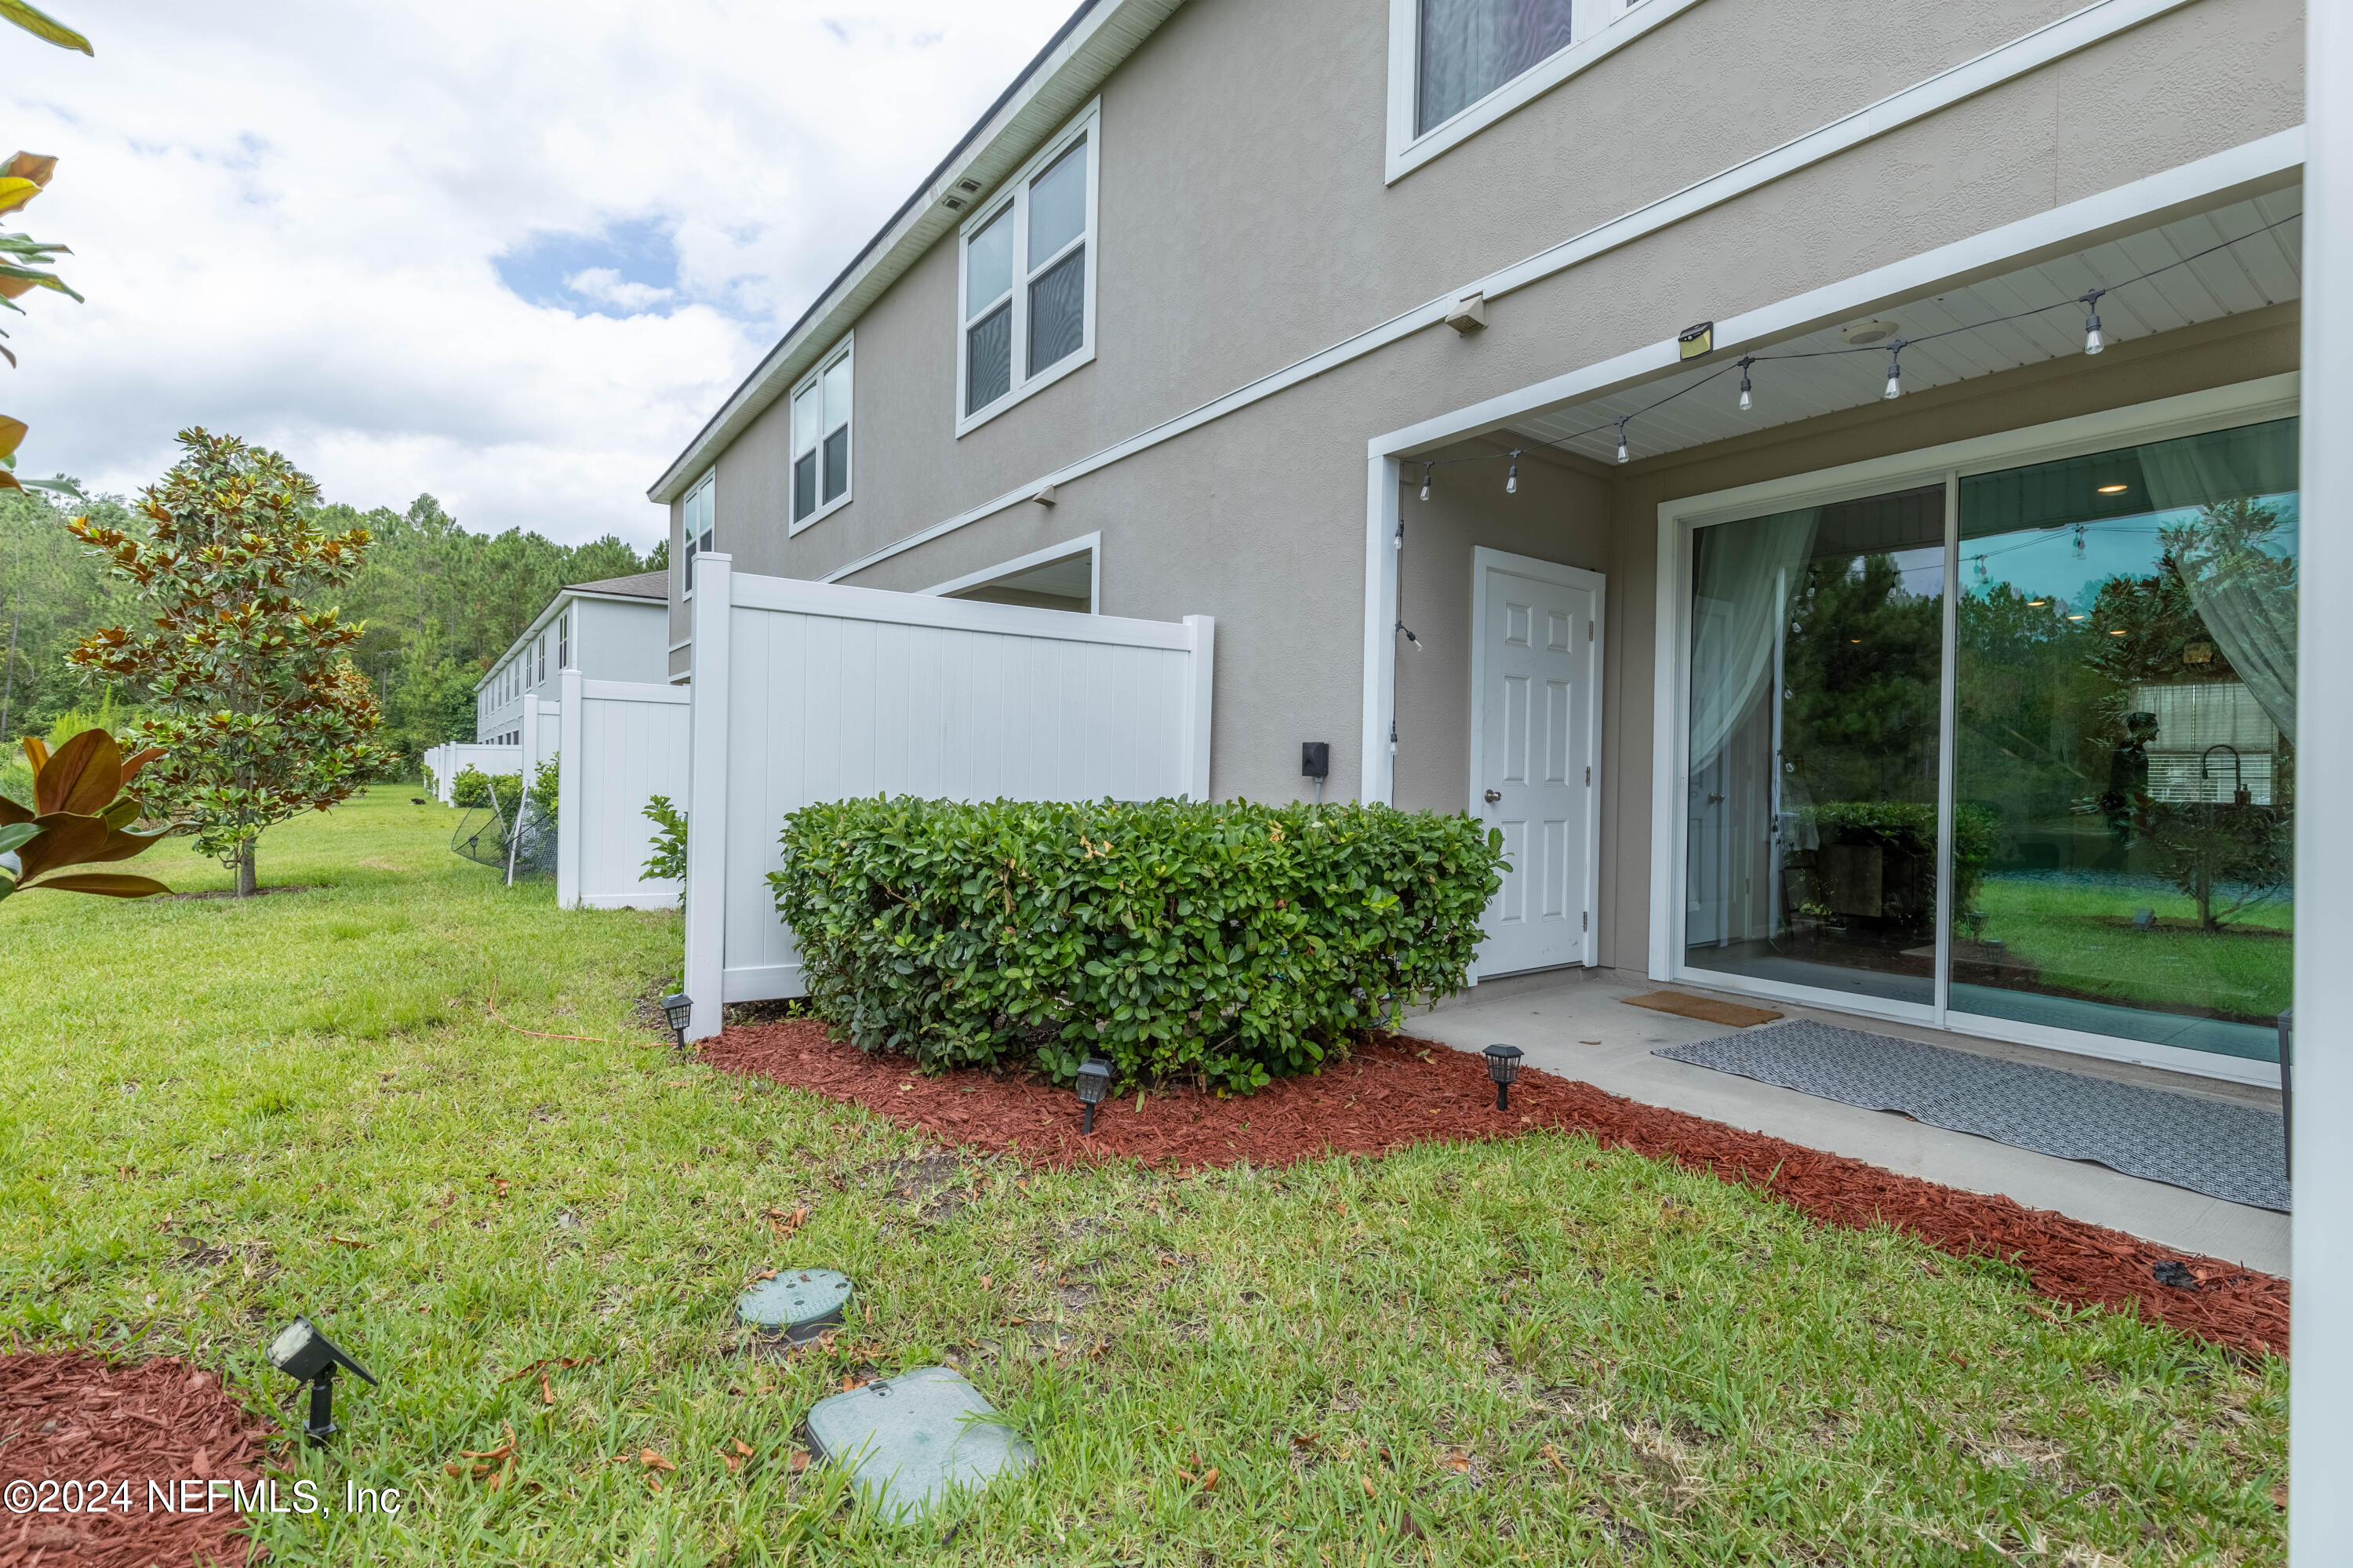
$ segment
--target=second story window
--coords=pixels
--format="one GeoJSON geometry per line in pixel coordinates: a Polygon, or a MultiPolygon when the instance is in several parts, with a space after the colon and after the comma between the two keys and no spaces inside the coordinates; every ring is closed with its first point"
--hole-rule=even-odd
{"type": "Polygon", "coordinates": [[[791,402],[792,448],[791,494],[792,528],[798,529],[849,499],[850,487],[853,345],[847,341],[798,387],[791,402]]]}
{"type": "MultiPolygon", "coordinates": [[[[1426,132],[1572,43],[1572,0],[1420,0],[1416,132],[1426,132]]],[[[1578,0],[1577,9],[1601,9],[1611,0],[1578,0]]]]}
{"type": "Polygon", "coordinates": [[[570,628],[570,612],[568,609],[560,615],[557,624],[557,664],[559,671],[571,667],[570,628]]]}
{"type": "Polygon", "coordinates": [[[697,554],[715,548],[714,494],[715,473],[705,476],[689,494],[682,504],[682,516],[684,587],[691,590],[693,560],[697,554]]]}
{"type": "Polygon", "coordinates": [[[1387,181],[1395,181],[1704,0],[1390,0],[1387,181]]]}
{"type": "Polygon", "coordinates": [[[959,433],[1092,357],[1093,313],[1093,234],[1096,201],[1096,118],[1092,109],[1012,182],[1010,191],[969,220],[962,235],[959,433]]]}

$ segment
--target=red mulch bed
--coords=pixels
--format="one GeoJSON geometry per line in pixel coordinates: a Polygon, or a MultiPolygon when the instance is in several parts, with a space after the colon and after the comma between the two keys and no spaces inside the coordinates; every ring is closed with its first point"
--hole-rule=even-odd
{"type": "MultiPolygon", "coordinates": [[[[251,1543],[229,1499],[215,1499],[212,1512],[150,1510],[149,1480],[171,1485],[185,1478],[259,1482],[269,1428],[224,1387],[219,1375],[172,1358],[119,1364],[78,1353],[0,1354],[0,1486],[21,1481],[104,1481],[108,1512],[18,1512],[15,1496],[0,1508],[0,1565],[72,1564],[77,1568],[148,1568],[148,1564],[245,1563],[251,1543]],[[128,1483],[127,1510],[114,1507],[128,1483]]],[[[35,1504],[84,1500],[70,1495],[37,1495],[35,1504]]]]}
{"type": "Polygon", "coordinates": [[[927,1078],[899,1057],[867,1054],[828,1037],[824,1022],[799,1020],[731,1028],[702,1046],[705,1059],[724,1070],[764,1076],[853,1104],[952,1144],[1012,1154],[1031,1165],[1056,1168],[1125,1158],[1177,1171],[1238,1163],[1279,1164],[1330,1154],[1377,1156],[1420,1142],[1507,1138],[1540,1128],[1588,1132],[1599,1141],[1764,1189],[1818,1220],[1861,1229],[1884,1222],[1954,1255],[2008,1257],[2024,1269],[2037,1290],[2059,1301],[2150,1316],[2183,1331],[2245,1352],[2288,1353],[2289,1282],[2208,1257],[2182,1256],[2148,1242],[2001,1197],[1971,1193],[1700,1118],[1625,1099],[1585,1084],[1526,1069],[1512,1090],[1510,1113],[1497,1114],[1482,1059],[1439,1044],[1395,1036],[1374,1039],[1322,1075],[1282,1080],[1251,1097],[1221,1099],[1192,1089],[1099,1107],[1095,1136],[1082,1139],[1074,1096],[1029,1078],[966,1068],[927,1078]],[[2200,1283],[2195,1289],[2158,1284],[2151,1270],[2169,1259],[2186,1264],[2200,1283]]]}

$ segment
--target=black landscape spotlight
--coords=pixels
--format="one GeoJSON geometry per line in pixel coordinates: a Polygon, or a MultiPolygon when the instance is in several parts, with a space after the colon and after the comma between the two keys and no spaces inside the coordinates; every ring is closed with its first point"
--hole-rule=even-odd
{"type": "Polygon", "coordinates": [[[268,1353],[276,1368],[311,1387],[311,1406],[305,1436],[312,1446],[322,1446],[336,1429],[332,1418],[332,1386],[337,1365],[346,1368],[375,1387],[378,1382],[361,1365],[315,1328],[306,1317],[299,1317],[272,1341],[268,1353]]]}
{"type": "Polygon", "coordinates": [[[691,999],[683,992],[664,996],[660,1003],[666,1021],[673,1032],[675,1044],[680,1050],[685,1047],[683,1031],[691,1020],[691,999]]]}
{"type": "Polygon", "coordinates": [[[1077,1071],[1076,1091],[1084,1107],[1082,1134],[1092,1135],[1095,1107],[1108,1097],[1112,1082],[1112,1065],[1103,1058],[1089,1058],[1077,1071]]]}
{"type": "Polygon", "coordinates": [[[1499,1111],[1507,1110],[1509,1086],[1516,1080],[1524,1053],[1516,1046],[1498,1044],[1486,1046],[1482,1053],[1486,1059],[1489,1075],[1496,1086],[1496,1107],[1499,1111]]]}

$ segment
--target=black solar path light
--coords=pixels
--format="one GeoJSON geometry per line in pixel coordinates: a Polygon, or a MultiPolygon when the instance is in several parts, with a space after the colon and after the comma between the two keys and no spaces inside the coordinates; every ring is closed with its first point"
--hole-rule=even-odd
{"type": "Polygon", "coordinates": [[[1083,1106],[1082,1134],[1091,1136],[1093,1130],[1095,1107],[1108,1097],[1112,1082],[1112,1065],[1103,1058],[1090,1058],[1081,1065],[1077,1074],[1076,1091],[1083,1106]]]}
{"type": "Polygon", "coordinates": [[[272,1341],[268,1353],[274,1365],[288,1375],[311,1385],[310,1415],[303,1433],[312,1446],[322,1446],[336,1429],[332,1418],[332,1381],[338,1365],[352,1371],[374,1387],[378,1382],[361,1365],[315,1328],[306,1317],[299,1317],[272,1341]]]}
{"type": "Polygon", "coordinates": [[[1519,1047],[1498,1044],[1486,1046],[1482,1053],[1486,1059],[1489,1077],[1496,1086],[1496,1108],[1500,1111],[1507,1110],[1509,1086],[1516,1080],[1524,1053],[1519,1047]]]}
{"type": "Polygon", "coordinates": [[[663,997],[660,1004],[668,1024],[672,1029],[676,1046],[682,1050],[685,1045],[683,1032],[691,1019],[691,999],[682,992],[663,997]]]}

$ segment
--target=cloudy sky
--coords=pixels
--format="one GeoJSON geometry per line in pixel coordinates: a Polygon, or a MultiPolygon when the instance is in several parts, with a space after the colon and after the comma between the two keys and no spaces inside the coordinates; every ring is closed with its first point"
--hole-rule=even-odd
{"type": "Polygon", "coordinates": [[[195,423],[277,446],[319,480],[329,500],[397,506],[429,492],[470,528],[530,527],[568,543],[610,531],[649,546],[664,525],[643,491],[740,378],[1054,30],[1076,0],[468,1],[247,0],[198,7],[143,0],[43,0],[44,7],[93,38],[94,60],[0,27],[8,109],[0,141],[62,158],[55,183],[10,225],[74,247],[60,270],[89,302],[37,292],[4,323],[23,368],[0,371],[0,410],[30,423],[19,472],[67,472],[100,490],[132,493],[170,465],[174,431],[195,423]]]}

